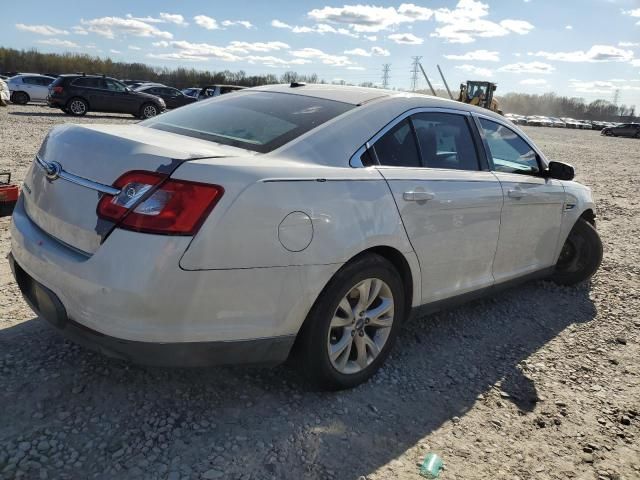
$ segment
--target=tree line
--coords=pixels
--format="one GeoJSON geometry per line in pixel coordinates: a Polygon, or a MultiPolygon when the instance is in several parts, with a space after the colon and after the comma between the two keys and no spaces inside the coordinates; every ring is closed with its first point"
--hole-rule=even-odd
{"type": "MultiPolygon", "coordinates": [[[[287,83],[294,81],[313,83],[327,83],[316,74],[302,74],[292,71],[286,72],[279,76],[273,74],[255,75],[248,75],[243,71],[211,71],[180,67],[171,69],[167,67],[155,67],[142,63],[115,62],[111,59],[76,53],[42,53],[36,50],[19,50],[0,47],[0,73],[28,72],[54,74],[82,72],[89,74],[102,74],[121,79],[130,79],[151,81],[173,86],[180,89],[211,84],[231,84],[250,87],[268,84],[287,83]]],[[[502,111],[527,115],[544,115],[558,117],[571,117],[579,119],[615,121],[637,121],[635,106],[619,106],[611,102],[601,99],[587,103],[583,98],[559,96],[554,93],[537,94],[517,93],[509,93],[497,97],[502,111]]],[[[364,82],[360,86],[377,87],[371,82],[364,82]]],[[[437,90],[439,96],[447,96],[443,90],[437,90]]],[[[456,97],[458,92],[452,92],[456,97]]],[[[347,84],[343,81],[338,83],[347,84]]]]}

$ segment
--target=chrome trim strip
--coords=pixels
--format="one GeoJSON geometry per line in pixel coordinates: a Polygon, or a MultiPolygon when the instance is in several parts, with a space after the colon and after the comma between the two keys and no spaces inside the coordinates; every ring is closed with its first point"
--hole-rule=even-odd
{"type": "Polygon", "coordinates": [[[463,109],[458,110],[458,109],[438,107],[417,107],[406,111],[393,119],[372,137],[353,154],[349,160],[349,166],[356,168],[365,168],[362,164],[360,158],[363,153],[382,136],[394,127],[398,123],[410,116],[419,113],[449,113],[469,117],[471,116],[471,112],[463,109]]]}
{"type": "MultiPolygon", "coordinates": [[[[67,172],[63,169],[60,169],[58,173],[57,178],[63,179],[71,183],[105,194],[114,196],[119,194],[120,190],[107,185],[102,184],[67,172]]],[[[55,170],[54,164],[47,162],[36,155],[35,160],[39,167],[44,170],[45,174],[46,174],[55,170]]]]}

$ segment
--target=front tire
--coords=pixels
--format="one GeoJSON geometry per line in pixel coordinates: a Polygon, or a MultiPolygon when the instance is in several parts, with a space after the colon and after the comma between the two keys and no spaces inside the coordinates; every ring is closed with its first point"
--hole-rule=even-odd
{"type": "Polygon", "coordinates": [[[340,269],[319,296],[308,316],[299,337],[296,349],[302,360],[300,364],[305,374],[316,386],[326,390],[337,390],[354,387],[370,378],[378,369],[389,354],[406,313],[404,285],[399,274],[392,264],[379,255],[367,254],[357,258],[340,269]]]}
{"type": "Polygon", "coordinates": [[[15,92],[10,100],[14,103],[20,105],[26,105],[29,101],[30,99],[28,94],[24,92],[15,92]]]}
{"type": "Polygon", "coordinates": [[[598,233],[593,225],[583,219],[578,219],[565,242],[553,274],[552,273],[551,280],[558,284],[567,286],[579,284],[587,280],[593,276],[598,269],[601,263],[603,255],[603,249],[601,240],[598,233]]]}
{"type": "Polygon", "coordinates": [[[157,106],[151,103],[147,103],[141,106],[139,117],[142,119],[146,119],[154,117],[159,114],[159,110],[157,106]]]}

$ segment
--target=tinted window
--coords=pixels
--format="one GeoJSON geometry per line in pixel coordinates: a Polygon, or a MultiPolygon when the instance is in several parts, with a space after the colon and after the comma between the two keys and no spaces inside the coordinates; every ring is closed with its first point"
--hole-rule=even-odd
{"type": "Polygon", "coordinates": [[[49,86],[53,81],[53,79],[48,77],[39,77],[38,80],[39,84],[43,86],[49,86]]]}
{"type": "Polygon", "coordinates": [[[161,95],[162,94],[168,96],[179,96],[180,94],[180,92],[178,90],[170,88],[161,88],[157,90],[159,90],[161,95]]]}
{"type": "Polygon", "coordinates": [[[101,79],[96,77],[80,77],[73,81],[72,85],[81,87],[96,88],[102,88],[101,79]]]}
{"type": "Polygon", "coordinates": [[[306,96],[267,92],[247,92],[242,94],[221,96],[209,101],[195,103],[186,108],[178,109],[141,123],[148,127],[159,129],[264,153],[275,149],[333,118],[353,108],[351,104],[306,96]]]}
{"type": "Polygon", "coordinates": [[[460,115],[443,113],[420,113],[412,116],[424,167],[468,170],[479,170],[479,165],[477,155],[468,124],[466,118],[460,115]]]}
{"type": "Polygon", "coordinates": [[[499,172],[530,174],[539,172],[539,168],[535,151],[517,134],[512,130],[502,125],[481,117],[480,121],[490,152],[494,165],[494,169],[499,172]]]}
{"type": "Polygon", "coordinates": [[[112,79],[106,78],[105,77],[104,82],[105,86],[107,90],[112,91],[119,92],[123,92],[126,90],[126,86],[123,84],[119,82],[112,79]]]}
{"type": "Polygon", "coordinates": [[[382,165],[404,167],[420,167],[421,165],[414,135],[409,120],[405,119],[396,125],[376,142],[374,146],[375,152],[379,162],[382,165]]]}
{"type": "Polygon", "coordinates": [[[24,84],[39,85],[40,85],[38,77],[23,77],[22,80],[24,84]]]}

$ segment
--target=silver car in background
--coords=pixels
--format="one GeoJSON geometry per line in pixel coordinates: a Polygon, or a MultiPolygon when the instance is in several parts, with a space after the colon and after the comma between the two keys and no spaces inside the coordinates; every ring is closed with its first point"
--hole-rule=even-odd
{"type": "Polygon", "coordinates": [[[32,102],[46,102],[49,85],[56,79],[49,76],[34,74],[20,74],[9,78],[7,82],[11,95],[11,102],[23,105],[32,102]]]}
{"type": "Polygon", "coordinates": [[[280,363],[293,354],[309,379],[328,389],[349,388],[368,379],[387,358],[402,324],[412,311],[419,313],[480,296],[531,278],[549,278],[564,286],[587,280],[599,268],[603,249],[595,227],[595,208],[590,189],[573,181],[573,167],[547,159],[525,134],[501,115],[451,100],[375,89],[295,84],[249,89],[199,102],[134,125],[61,125],[50,131],[31,166],[12,219],[10,260],[18,285],[36,312],[70,338],[107,354],[141,363],[165,365],[203,365],[225,363],[280,363]]]}

